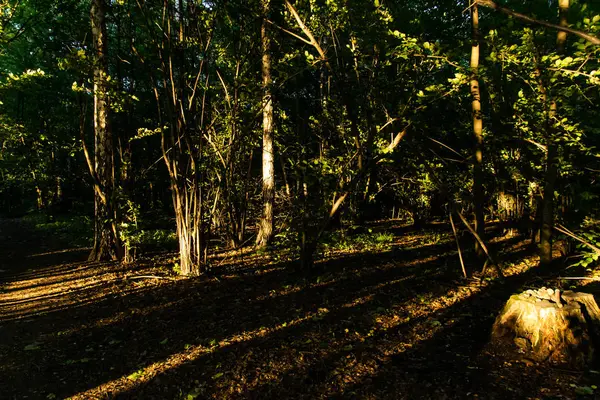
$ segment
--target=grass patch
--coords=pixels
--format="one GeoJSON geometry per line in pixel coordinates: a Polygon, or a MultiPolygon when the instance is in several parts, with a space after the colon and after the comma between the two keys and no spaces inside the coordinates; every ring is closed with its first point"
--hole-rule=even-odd
{"type": "Polygon", "coordinates": [[[127,238],[127,243],[133,248],[140,249],[144,251],[155,250],[171,250],[176,248],[178,243],[176,234],[174,231],[166,229],[152,229],[146,230],[142,229],[140,230],[135,230],[128,232],[127,238]]]}
{"type": "Polygon", "coordinates": [[[88,216],[68,215],[50,217],[44,214],[33,213],[23,217],[23,221],[31,225],[38,234],[49,237],[61,243],[68,244],[75,247],[86,247],[91,246],[93,239],[93,222],[88,216]]]}
{"type": "Polygon", "coordinates": [[[354,235],[348,235],[347,232],[339,231],[330,233],[323,239],[322,247],[324,251],[351,251],[355,250],[366,251],[384,251],[389,249],[394,240],[394,235],[389,232],[367,232],[354,235]]]}

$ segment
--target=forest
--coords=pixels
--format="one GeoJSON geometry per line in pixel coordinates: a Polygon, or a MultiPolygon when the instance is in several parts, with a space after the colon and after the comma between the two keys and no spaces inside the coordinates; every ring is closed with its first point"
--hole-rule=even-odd
{"type": "Polygon", "coordinates": [[[593,0],[0,0],[0,399],[228,399],[232,398],[489,399],[595,398],[600,392],[600,311],[594,299],[600,292],[600,2],[593,0]]]}

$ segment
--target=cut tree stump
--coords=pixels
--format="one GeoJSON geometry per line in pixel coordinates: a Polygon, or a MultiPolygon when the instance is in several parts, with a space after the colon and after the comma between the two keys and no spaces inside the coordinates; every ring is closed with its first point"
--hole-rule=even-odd
{"type": "Polygon", "coordinates": [[[510,297],[494,324],[492,331],[492,344],[505,345],[517,350],[525,356],[536,361],[567,365],[576,368],[584,368],[593,362],[595,350],[599,344],[600,310],[592,294],[568,291],[562,292],[557,289],[542,288],[538,290],[530,290],[510,297]]]}

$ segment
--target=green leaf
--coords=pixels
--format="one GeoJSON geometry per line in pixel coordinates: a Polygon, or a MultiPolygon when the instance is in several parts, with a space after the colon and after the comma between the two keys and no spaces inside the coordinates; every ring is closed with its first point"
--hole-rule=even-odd
{"type": "Polygon", "coordinates": [[[201,394],[201,390],[200,388],[196,388],[186,395],[185,400],[193,400],[197,398],[201,394]]]}
{"type": "Polygon", "coordinates": [[[34,342],[24,347],[25,352],[26,351],[30,351],[39,350],[40,348],[40,343],[36,342],[34,342]]]}
{"type": "Polygon", "coordinates": [[[143,377],[144,373],[144,371],[140,369],[140,370],[137,371],[131,374],[127,377],[127,379],[132,380],[137,380],[142,377],[143,377]]]}
{"type": "Polygon", "coordinates": [[[590,387],[586,386],[581,386],[583,387],[578,387],[575,389],[575,393],[578,395],[593,395],[595,390],[590,387]]]}
{"type": "Polygon", "coordinates": [[[215,380],[222,377],[224,374],[223,372],[219,372],[212,376],[212,379],[216,379],[215,380]]]}

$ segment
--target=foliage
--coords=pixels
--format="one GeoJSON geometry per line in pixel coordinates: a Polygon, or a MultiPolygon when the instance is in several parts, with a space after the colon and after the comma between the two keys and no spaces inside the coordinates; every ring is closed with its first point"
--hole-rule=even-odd
{"type": "Polygon", "coordinates": [[[333,251],[368,251],[379,252],[389,250],[394,240],[394,234],[387,232],[374,232],[369,229],[367,233],[351,234],[352,233],[335,232],[328,235],[323,239],[323,251],[327,253],[333,251]]]}
{"type": "MultiPolygon", "coordinates": [[[[572,267],[579,266],[587,269],[590,271],[600,265],[598,261],[600,257],[600,253],[598,251],[591,249],[588,245],[578,242],[577,247],[580,259],[575,263],[571,265],[572,267]]],[[[600,224],[596,221],[586,220],[583,226],[584,230],[576,232],[581,238],[597,248],[600,248],[600,224]]]]}
{"type": "MultiPolygon", "coordinates": [[[[173,226],[150,227],[138,217],[151,213],[178,225],[180,239],[193,233],[202,244],[193,247],[242,246],[250,242],[254,226],[259,222],[262,196],[260,192],[263,94],[260,53],[262,18],[268,19],[272,66],[272,93],[275,112],[275,177],[278,196],[275,216],[279,245],[293,250],[304,240],[308,251],[333,240],[326,230],[401,215],[417,226],[433,219],[446,219],[449,211],[456,208],[468,215],[473,209],[473,150],[469,55],[472,33],[467,16],[469,2],[423,0],[410,2],[344,0],[271,2],[268,15],[263,15],[263,0],[240,1],[180,2],[172,0],[161,3],[123,1],[111,2],[107,11],[109,118],[115,150],[114,169],[121,236],[129,249],[171,246],[169,235],[160,232],[173,226]],[[181,215],[191,216],[198,229],[188,228],[181,215]]],[[[482,62],[476,76],[481,86],[484,190],[489,217],[497,215],[496,199],[501,195],[517,199],[512,220],[529,220],[532,226],[540,221],[538,206],[547,178],[547,149],[556,149],[557,171],[554,218],[574,230],[583,229],[585,217],[597,218],[600,129],[597,105],[600,100],[600,47],[568,34],[565,49],[556,48],[556,32],[544,26],[525,23],[482,8],[480,25],[482,62]]],[[[93,150],[93,52],[90,43],[89,2],[36,0],[18,2],[3,0],[0,4],[0,203],[5,214],[19,215],[35,209],[51,215],[67,212],[90,213],[94,178],[89,176],[82,144],[93,150]]],[[[569,26],[594,35],[600,34],[600,9],[595,2],[570,2],[569,26]]],[[[557,22],[556,2],[539,2],[531,6],[512,0],[505,5],[542,20],[557,22]]]]}
{"type": "Polygon", "coordinates": [[[60,243],[75,247],[85,247],[90,246],[92,238],[92,222],[90,218],[86,216],[63,215],[59,215],[55,217],[40,213],[33,213],[22,217],[25,222],[32,225],[36,232],[42,237],[50,238],[60,243]]]}

